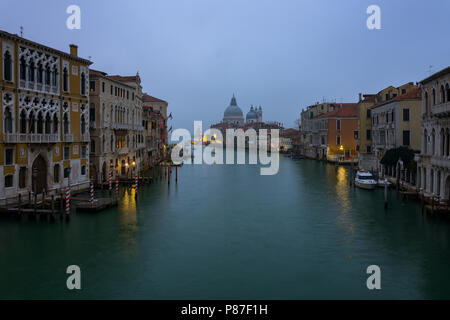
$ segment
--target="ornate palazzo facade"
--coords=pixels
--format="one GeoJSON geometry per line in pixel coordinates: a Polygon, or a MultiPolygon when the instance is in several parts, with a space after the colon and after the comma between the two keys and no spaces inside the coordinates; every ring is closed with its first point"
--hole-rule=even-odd
{"type": "Polygon", "coordinates": [[[91,151],[90,155],[91,165],[91,177],[99,183],[108,181],[110,171],[114,179],[119,178],[123,179],[132,178],[137,171],[142,169],[145,150],[144,128],[142,123],[142,89],[139,75],[126,77],[120,76],[110,76],[103,72],[90,69],[90,117],[91,151]]]}
{"type": "Polygon", "coordinates": [[[18,194],[26,195],[30,192],[41,193],[59,193],[61,189],[70,184],[73,189],[83,189],[89,186],[88,161],[88,152],[89,132],[88,128],[89,102],[88,86],[89,82],[88,68],[91,62],[78,56],[78,48],[74,45],[70,45],[70,53],[65,53],[0,30],[0,83],[1,91],[0,108],[1,112],[0,133],[0,201],[18,196],[18,194]]]}
{"type": "Polygon", "coordinates": [[[450,67],[446,68],[432,75],[421,82],[422,88],[422,138],[420,155],[416,156],[417,166],[417,186],[423,191],[425,196],[432,197],[438,197],[444,201],[450,200],[450,67]]]}

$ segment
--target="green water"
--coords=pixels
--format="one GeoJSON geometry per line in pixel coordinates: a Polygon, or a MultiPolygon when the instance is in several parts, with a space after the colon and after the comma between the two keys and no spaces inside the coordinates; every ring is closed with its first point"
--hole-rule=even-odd
{"type": "Polygon", "coordinates": [[[394,193],[390,194],[390,209],[383,210],[383,190],[369,191],[350,188],[348,184],[348,169],[308,160],[295,161],[281,156],[279,174],[272,176],[260,176],[257,165],[184,165],[179,171],[179,181],[168,186],[165,180],[143,187],[136,201],[132,192],[126,193],[118,208],[95,214],[72,213],[71,222],[19,221],[0,219],[0,298],[19,299],[49,298],[54,299],[251,299],[358,298],[369,299],[450,298],[450,254],[449,247],[450,223],[445,220],[422,216],[418,203],[397,201],[394,193]],[[81,267],[82,290],[69,291],[66,287],[66,267],[73,264],[81,267]],[[366,267],[373,264],[381,267],[381,290],[368,290],[366,286],[366,267]]]}

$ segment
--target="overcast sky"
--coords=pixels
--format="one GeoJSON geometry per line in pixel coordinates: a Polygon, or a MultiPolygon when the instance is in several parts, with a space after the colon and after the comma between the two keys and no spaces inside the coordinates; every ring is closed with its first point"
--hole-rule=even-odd
{"type": "Polygon", "coordinates": [[[79,1],[51,0],[45,1],[1,0],[0,29],[18,34],[20,26],[24,26],[24,37],[64,51],[69,51],[69,42],[79,45],[79,55],[94,61],[92,68],[112,74],[133,75],[139,70],[145,92],[169,102],[169,111],[173,113],[173,128],[186,128],[193,131],[193,120],[204,120],[204,126],[220,121],[233,93],[245,115],[251,104],[263,106],[263,120],[280,121],[287,127],[292,127],[302,108],[324,99],[356,103],[359,92],[374,93],[391,84],[397,86],[410,81],[418,82],[430,74],[430,69],[437,71],[450,65],[450,0],[421,1],[335,0],[288,1],[246,0],[141,0],[116,1],[112,0],[79,1]],[[381,7],[381,30],[368,30],[366,26],[366,9],[372,3],[381,7]],[[71,3],[81,7],[81,30],[66,29],[66,9],[71,3]]]}

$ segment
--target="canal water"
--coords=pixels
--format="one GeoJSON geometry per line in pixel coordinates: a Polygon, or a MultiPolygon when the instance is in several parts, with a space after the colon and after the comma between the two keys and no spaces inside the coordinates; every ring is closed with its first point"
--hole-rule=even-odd
{"type": "Polygon", "coordinates": [[[4,218],[0,220],[0,299],[26,299],[304,299],[308,298],[331,299],[391,299],[450,298],[450,223],[446,220],[422,216],[418,203],[397,200],[394,192],[390,193],[389,210],[383,209],[383,190],[368,191],[350,188],[348,168],[308,160],[294,161],[281,155],[279,174],[272,176],[261,176],[258,165],[185,165],[178,171],[178,184],[173,178],[169,187],[166,180],[144,186],[135,200],[133,191],[126,192],[119,207],[96,214],[72,213],[71,222],[17,221],[4,218]],[[80,266],[82,290],[69,291],[66,287],[66,267],[73,264],[80,266]],[[368,290],[366,269],[370,264],[381,267],[381,290],[368,290]]]}

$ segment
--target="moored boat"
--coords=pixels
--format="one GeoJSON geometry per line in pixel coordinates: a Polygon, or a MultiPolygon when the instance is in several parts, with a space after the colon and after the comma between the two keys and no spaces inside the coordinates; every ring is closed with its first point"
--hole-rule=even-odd
{"type": "Polygon", "coordinates": [[[358,171],[355,177],[355,185],[360,188],[369,190],[373,190],[377,186],[377,182],[374,178],[372,174],[368,172],[358,171]]]}

